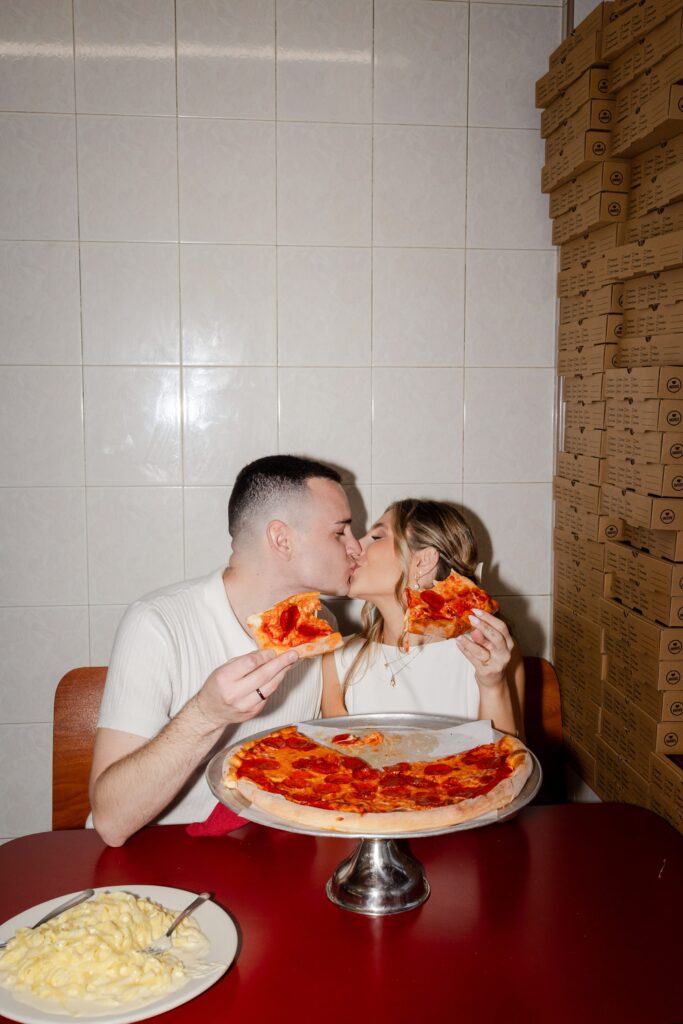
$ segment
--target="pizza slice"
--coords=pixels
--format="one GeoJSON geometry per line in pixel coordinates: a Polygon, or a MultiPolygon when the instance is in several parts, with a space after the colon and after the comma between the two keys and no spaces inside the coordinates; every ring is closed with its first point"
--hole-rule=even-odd
{"type": "Polygon", "coordinates": [[[468,617],[474,608],[491,613],[497,612],[499,605],[486,592],[470,580],[453,571],[446,579],[434,583],[432,587],[419,590],[405,589],[405,596],[407,604],[404,617],[404,627],[407,633],[439,636],[446,639],[456,637],[472,629],[472,625],[468,617]]]}
{"type": "Polygon", "coordinates": [[[295,647],[300,658],[312,657],[333,650],[342,645],[342,636],[324,619],[316,617],[321,606],[319,591],[294,594],[265,611],[251,616],[247,619],[247,625],[254,637],[258,646],[263,649],[274,649],[278,654],[295,647]]]}

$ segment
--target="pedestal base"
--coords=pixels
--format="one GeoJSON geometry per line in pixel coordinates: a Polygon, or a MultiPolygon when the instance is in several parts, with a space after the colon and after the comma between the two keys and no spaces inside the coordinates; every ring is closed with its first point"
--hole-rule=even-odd
{"type": "Polygon", "coordinates": [[[327,884],[326,891],[330,900],[347,910],[368,915],[379,916],[403,912],[420,906],[429,896],[430,888],[420,863],[410,853],[407,848],[400,840],[376,838],[362,839],[351,857],[341,863],[327,884]]]}

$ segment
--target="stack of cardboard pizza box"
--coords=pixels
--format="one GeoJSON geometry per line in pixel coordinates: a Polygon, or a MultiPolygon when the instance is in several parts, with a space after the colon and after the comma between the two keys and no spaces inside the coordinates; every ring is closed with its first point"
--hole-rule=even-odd
{"type": "Polygon", "coordinates": [[[560,679],[565,740],[571,761],[588,784],[604,799],[629,801],[651,807],[683,831],[683,177],[683,0],[619,0],[598,5],[550,57],[548,72],[537,83],[536,98],[546,150],[541,189],[549,194],[554,243],[560,246],[558,283],[559,315],[557,360],[560,416],[555,481],[553,660],[560,679]]]}

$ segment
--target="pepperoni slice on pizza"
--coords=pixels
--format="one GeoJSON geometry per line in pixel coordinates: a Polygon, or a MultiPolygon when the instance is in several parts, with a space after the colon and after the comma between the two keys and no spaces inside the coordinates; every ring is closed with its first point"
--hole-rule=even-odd
{"type": "Polygon", "coordinates": [[[305,592],[289,597],[263,612],[250,616],[247,620],[247,624],[260,648],[273,649],[280,653],[295,647],[300,658],[312,657],[333,650],[342,645],[342,636],[324,619],[318,618],[317,614],[321,606],[319,592],[305,592]]]}

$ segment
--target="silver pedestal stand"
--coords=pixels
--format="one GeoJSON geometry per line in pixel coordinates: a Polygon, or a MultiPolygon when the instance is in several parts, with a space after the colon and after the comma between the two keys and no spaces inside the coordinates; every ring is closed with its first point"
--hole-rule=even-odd
{"type": "MultiPolygon", "coordinates": [[[[430,894],[430,887],[421,864],[408,850],[405,838],[398,835],[381,837],[371,833],[348,833],[295,826],[269,813],[256,809],[242,799],[238,792],[222,785],[225,760],[242,744],[236,743],[217,753],[208,764],[206,773],[207,781],[216,798],[236,813],[256,823],[295,833],[338,838],[358,838],[360,842],[351,856],[341,862],[325,886],[329,900],[348,911],[373,916],[384,916],[411,910],[423,904],[430,894]]],[[[418,731],[423,737],[425,731],[447,729],[459,724],[463,724],[463,720],[445,716],[409,713],[348,716],[303,724],[328,726],[350,732],[356,729],[418,731]]],[[[476,819],[443,829],[411,833],[410,838],[431,836],[479,827],[513,816],[534,797],[541,784],[541,767],[533,756],[534,768],[522,791],[506,809],[504,815],[493,818],[476,819]]],[[[266,735],[272,730],[265,730],[249,738],[256,739],[266,735]]],[[[493,730],[496,739],[503,734],[493,730]]]]}
{"type": "Polygon", "coordinates": [[[347,910],[373,916],[379,916],[398,913],[416,908],[426,901],[430,893],[430,887],[420,862],[414,858],[400,840],[381,838],[363,838],[352,855],[341,863],[327,883],[326,892],[331,901],[347,910]]]}

